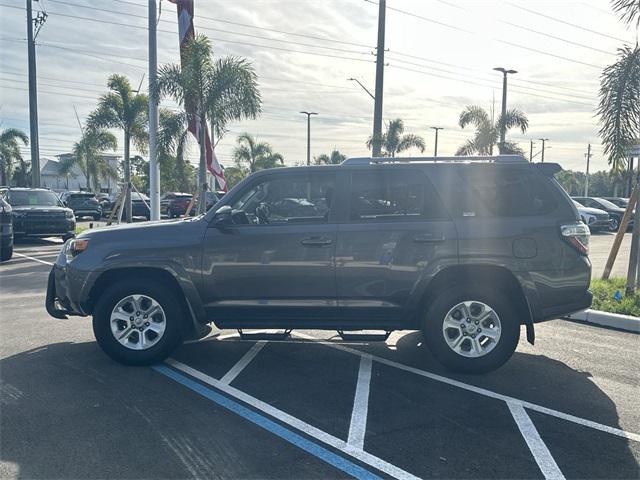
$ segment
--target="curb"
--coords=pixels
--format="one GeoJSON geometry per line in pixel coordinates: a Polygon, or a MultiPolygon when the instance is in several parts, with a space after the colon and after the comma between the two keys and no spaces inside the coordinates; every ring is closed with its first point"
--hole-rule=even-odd
{"type": "Polygon", "coordinates": [[[587,309],[566,316],[565,318],[576,320],[598,325],[636,333],[640,333],[640,318],[632,316],[587,309]]]}

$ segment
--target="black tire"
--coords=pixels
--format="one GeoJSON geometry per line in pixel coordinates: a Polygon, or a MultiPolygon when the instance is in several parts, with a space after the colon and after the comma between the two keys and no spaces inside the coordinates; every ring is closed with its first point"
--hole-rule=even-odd
{"type": "Polygon", "coordinates": [[[513,354],[518,344],[520,333],[520,322],[516,310],[507,297],[494,289],[468,286],[470,287],[454,287],[443,291],[430,306],[424,319],[422,328],[427,346],[440,363],[450,370],[461,373],[484,373],[495,370],[504,364],[513,354]],[[464,301],[472,301],[483,302],[494,310],[500,319],[501,327],[501,335],[493,350],[480,357],[472,358],[466,357],[452,350],[446,342],[442,328],[445,318],[452,308],[464,301]]]}
{"type": "Polygon", "coordinates": [[[99,214],[94,214],[93,217],[94,221],[99,221],[101,219],[101,215],[99,214]]]}
{"type": "Polygon", "coordinates": [[[99,298],[93,313],[93,329],[97,342],[104,352],[115,361],[125,365],[140,366],[156,364],[166,359],[183,341],[186,332],[185,321],[179,301],[173,290],[161,282],[156,282],[146,279],[127,279],[106,289],[99,298]],[[156,344],[145,350],[131,350],[118,342],[111,331],[110,320],[112,311],[119,301],[130,295],[141,294],[152,298],[158,302],[164,311],[166,324],[164,334],[156,344]]]}
{"type": "Polygon", "coordinates": [[[617,232],[619,228],[620,224],[620,218],[615,216],[612,216],[610,220],[609,229],[609,231],[613,232],[617,232]]]}
{"type": "Polygon", "coordinates": [[[0,249],[0,261],[7,261],[11,259],[13,254],[13,245],[9,245],[11,246],[4,247],[0,249]]]}

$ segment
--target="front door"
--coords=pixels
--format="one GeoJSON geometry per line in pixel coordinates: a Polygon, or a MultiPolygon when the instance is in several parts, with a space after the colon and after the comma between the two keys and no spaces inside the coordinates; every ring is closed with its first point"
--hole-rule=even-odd
{"type": "Polygon", "coordinates": [[[335,317],[336,311],[335,261],[336,227],[331,215],[331,200],[334,192],[335,176],[334,171],[309,173],[302,171],[260,175],[226,203],[234,209],[234,224],[227,229],[209,228],[206,235],[203,260],[203,279],[205,308],[209,317],[222,327],[256,326],[263,327],[301,327],[300,320],[305,319],[322,324],[322,320],[335,317]]]}
{"type": "Polygon", "coordinates": [[[382,166],[372,169],[351,171],[351,191],[347,222],[339,225],[336,255],[339,314],[349,323],[360,324],[365,328],[397,328],[407,311],[408,302],[422,290],[422,283],[444,266],[457,263],[457,238],[455,225],[448,216],[432,184],[421,169],[398,166],[382,166]]]}

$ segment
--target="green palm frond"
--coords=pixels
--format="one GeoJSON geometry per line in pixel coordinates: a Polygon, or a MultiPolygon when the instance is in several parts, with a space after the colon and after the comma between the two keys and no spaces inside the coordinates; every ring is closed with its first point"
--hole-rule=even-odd
{"type": "Polygon", "coordinates": [[[637,26],[640,25],[640,0],[612,0],[612,8],[624,23],[630,26],[635,22],[637,26]]]}

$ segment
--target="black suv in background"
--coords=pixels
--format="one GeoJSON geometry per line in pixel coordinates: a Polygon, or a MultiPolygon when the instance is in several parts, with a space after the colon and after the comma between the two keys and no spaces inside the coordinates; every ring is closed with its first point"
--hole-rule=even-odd
{"type": "Polygon", "coordinates": [[[254,173],[228,192],[213,209],[199,217],[172,222],[158,222],[86,231],[64,246],[50,274],[46,304],[49,314],[62,319],[67,315],[93,315],[94,334],[103,350],[120,363],[139,365],[163,361],[184,339],[202,336],[206,324],[213,322],[220,328],[299,329],[337,330],[342,337],[348,330],[422,330],[428,347],[447,368],[464,372],[485,372],[501,366],[514,353],[524,324],[529,342],[534,341],[534,324],[589,307],[591,270],[588,254],[589,229],[581,222],[573,202],[552,176],[561,169],[556,163],[533,164],[518,156],[349,160],[340,165],[270,169],[254,173]]]}
{"type": "Polygon", "coordinates": [[[0,261],[6,261],[12,258],[13,252],[13,235],[12,220],[11,216],[12,208],[4,199],[0,197],[0,261]]]}
{"type": "Polygon", "coordinates": [[[2,197],[12,208],[13,233],[15,238],[30,236],[42,237],[59,236],[66,240],[75,235],[76,220],[73,211],[62,204],[58,196],[52,191],[45,189],[19,188],[10,188],[1,193],[2,197]]]}
{"type": "MultiPolygon", "coordinates": [[[[613,232],[617,232],[619,228],[622,218],[625,212],[625,208],[620,207],[612,202],[600,197],[573,197],[573,199],[585,207],[598,209],[607,212],[610,217],[609,230],[613,232]]],[[[633,224],[633,219],[628,226],[632,228],[633,224]]]]}
{"type": "Polygon", "coordinates": [[[95,195],[90,192],[64,192],[59,196],[64,205],[72,209],[76,217],[76,218],[87,217],[92,217],[95,221],[100,220],[102,213],[102,209],[95,195]]]}

